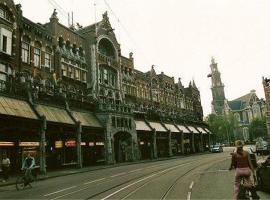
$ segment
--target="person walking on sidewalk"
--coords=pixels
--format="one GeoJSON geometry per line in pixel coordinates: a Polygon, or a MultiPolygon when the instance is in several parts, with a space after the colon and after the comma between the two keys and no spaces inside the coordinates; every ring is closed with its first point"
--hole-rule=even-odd
{"type": "Polygon", "coordinates": [[[2,159],[1,166],[3,174],[3,182],[6,182],[8,180],[9,176],[10,163],[10,159],[8,158],[6,154],[4,154],[2,159]]]}

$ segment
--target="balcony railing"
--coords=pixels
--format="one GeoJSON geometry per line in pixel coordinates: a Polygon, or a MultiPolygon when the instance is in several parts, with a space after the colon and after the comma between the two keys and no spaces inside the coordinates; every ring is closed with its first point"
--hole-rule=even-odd
{"type": "Polygon", "coordinates": [[[100,53],[98,53],[98,61],[105,64],[108,64],[109,66],[118,67],[118,63],[115,59],[104,55],[100,53]]]}

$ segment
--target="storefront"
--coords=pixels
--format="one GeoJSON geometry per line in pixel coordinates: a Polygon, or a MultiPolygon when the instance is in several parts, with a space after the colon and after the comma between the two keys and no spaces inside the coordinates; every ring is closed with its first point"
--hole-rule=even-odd
{"type": "Polygon", "coordinates": [[[183,151],[184,154],[188,154],[192,153],[192,132],[183,125],[177,125],[178,129],[181,130],[184,135],[183,137],[183,141],[184,149],[183,147],[184,151],[183,149],[184,153],[183,151]]]}
{"type": "Polygon", "coordinates": [[[18,172],[21,168],[23,159],[24,159],[26,154],[29,153],[36,158],[38,165],[39,161],[39,148],[38,150],[39,140],[40,122],[28,103],[26,101],[19,99],[15,99],[7,97],[0,96],[0,160],[2,160],[3,154],[7,155],[11,162],[10,169],[11,167],[11,172],[18,172]]]}
{"type": "Polygon", "coordinates": [[[83,145],[80,147],[82,147],[81,152],[82,150],[82,162],[84,166],[94,165],[99,164],[104,164],[105,162],[105,139],[103,126],[94,114],[94,113],[89,112],[82,110],[80,110],[75,111],[71,111],[72,114],[76,121],[80,121],[82,128],[81,140],[83,145]]]}
{"type": "Polygon", "coordinates": [[[201,152],[201,135],[198,129],[193,126],[188,126],[188,130],[189,128],[194,135],[194,142],[195,152],[201,152]]]}
{"type": "Polygon", "coordinates": [[[76,142],[77,138],[76,131],[77,131],[75,123],[65,109],[60,107],[48,106],[50,105],[37,104],[36,109],[40,116],[45,115],[47,123],[46,138],[46,164],[48,169],[52,169],[65,167],[76,166],[77,162],[77,155],[76,142]]]}
{"type": "Polygon", "coordinates": [[[171,124],[166,124],[166,123],[164,124],[167,129],[170,130],[171,134],[171,143],[172,155],[177,156],[175,155],[179,155],[183,153],[182,150],[182,139],[181,135],[182,133],[180,131],[175,125],[171,124]]]}
{"type": "Polygon", "coordinates": [[[141,120],[137,120],[135,121],[136,127],[137,137],[139,149],[140,154],[140,158],[141,160],[150,159],[153,157],[153,151],[152,153],[153,143],[153,133],[151,129],[146,123],[146,122],[141,120]]]}
{"type": "Polygon", "coordinates": [[[165,129],[161,123],[155,122],[149,122],[151,128],[156,130],[156,135],[157,153],[157,157],[168,157],[169,155],[169,134],[168,130],[165,129]]]}

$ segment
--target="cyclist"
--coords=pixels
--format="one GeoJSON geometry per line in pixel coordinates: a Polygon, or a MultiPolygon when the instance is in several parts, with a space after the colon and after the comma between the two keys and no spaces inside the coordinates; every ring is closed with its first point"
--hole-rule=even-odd
{"type": "Polygon", "coordinates": [[[257,196],[255,189],[254,191],[254,186],[251,180],[251,173],[255,174],[254,173],[254,168],[250,159],[250,156],[248,152],[244,150],[243,149],[243,145],[242,141],[238,140],[235,143],[236,150],[233,154],[232,152],[232,160],[230,170],[234,168],[236,169],[235,178],[234,190],[234,194],[233,196],[235,200],[237,200],[240,189],[241,180],[244,176],[246,183],[246,185],[248,185],[254,199],[258,198],[258,194],[257,196]]]}
{"type": "Polygon", "coordinates": [[[32,180],[32,175],[31,171],[35,165],[35,159],[30,155],[32,154],[28,153],[27,156],[24,161],[22,166],[22,170],[26,170],[25,173],[25,174],[27,178],[26,183],[25,181],[25,186],[29,184],[32,180]]]}

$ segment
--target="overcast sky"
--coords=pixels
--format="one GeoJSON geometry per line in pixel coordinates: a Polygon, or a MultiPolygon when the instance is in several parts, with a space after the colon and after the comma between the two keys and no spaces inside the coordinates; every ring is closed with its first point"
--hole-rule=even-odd
{"type": "Polygon", "coordinates": [[[232,100],[255,89],[259,98],[264,98],[262,82],[262,76],[270,77],[270,0],[264,0],[120,0],[106,0],[112,10],[107,6],[104,0],[96,0],[96,10],[94,6],[94,0],[15,0],[15,3],[21,3],[24,16],[35,22],[43,23],[48,22],[56,1],[62,8],[58,10],[61,23],[68,25],[67,12],[74,11],[74,21],[86,26],[100,20],[104,11],[108,10],[109,17],[121,45],[123,55],[127,56],[130,51],[134,52],[135,68],[145,72],[154,64],[158,73],[163,72],[170,76],[174,76],[176,81],[180,76],[183,84],[187,86],[190,80],[194,79],[196,84],[200,90],[204,113],[205,116],[211,112],[211,83],[207,76],[210,71],[210,62],[212,56],[216,58],[223,82],[225,86],[225,94],[227,99],[232,100]]]}

